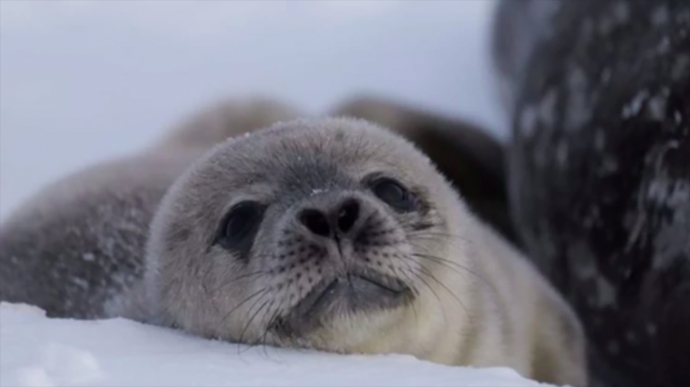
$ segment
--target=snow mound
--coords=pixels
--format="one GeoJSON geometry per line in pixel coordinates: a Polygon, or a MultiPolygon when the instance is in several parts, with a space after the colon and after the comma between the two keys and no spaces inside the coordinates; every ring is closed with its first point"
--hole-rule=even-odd
{"type": "Polygon", "coordinates": [[[250,386],[430,386],[513,387],[546,386],[523,378],[509,368],[487,368],[483,369],[445,366],[418,360],[411,356],[396,355],[374,356],[339,355],[319,352],[268,347],[251,347],[193,337],[182,332],[146,325],[123,319],[89,321],[47,318],[42,310],[35,307],[21,304],[0,303],[0,386],[250,386]]]}

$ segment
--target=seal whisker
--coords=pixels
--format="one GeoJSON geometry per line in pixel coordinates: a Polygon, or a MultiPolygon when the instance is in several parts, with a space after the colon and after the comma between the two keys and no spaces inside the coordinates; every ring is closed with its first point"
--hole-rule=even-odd
{"type": "MultiPolygon", "coordinates": [[[[463,274],[464,271],[469,271],[471,270],[464,266],[459,263],[433,255],[428,254],[419,252],[413,252],[409,254],[419,258],[430,260],[458,273],[459,274],[463,274]]],[[[424,249],[423,246],[412,245],[418,249],[424,249]]]]}
{"type": "MultiPolygon", "coordinates": [[[[244,342],[244,335],[251,324],[263,309],[273,301],[266,300],[251,316],[248,320],[243,329],[238,339],[238,342],[246,345],[245,351],[255,346],[255,344],[248,342],[244,342]]],[[[260,302],[261,298],[255,302],[250,309],[250,313],[253,307],[260,302]]],[[[237,354],[241,354],[243,351],[239,350],[237,354]]]]}
{"type": "MultiPolygon", "coordinates": [[[[412,278],[407,271],[408,270],[413,270],[408,265],[407,270],[400,270],[400,272],[405,278],[409,284],[409,286],[415,297],[419,295],[419,291],[414,283],[413,279],[412,278]]],[[[405,262],[408,263],[409,265],[409,262],[405,262]]]]}
{"type": "Polygon", "coordinates": [[[485,285],[489,287],[493,292],[497,292],[497,290],[493,284],[492,284],[485,278],[478,273],[465,266],[462,265],[456,262],[453,262],[443,258],[427,254],[419,253],[413,253],[411,254],[419,258],[431,260],[452,270],[461,275],[463,273],[458,270],[461,270],[476,277],[478,279],[485,285]]]}
{"type": "Polygon", "coordinates": [[[268,288],[264,287],[251,295],[247,297],[235,306],[228,312],[225,315],[221,320],[221,324],[224,325],[227,321],[227,320],[231,315],[231,314],[237,310],[246,303],[253,298],[259,295],[264,295],[268,290],[268,288]]]}
{"type": "MultiPolygon", "coordinates": [[[[407,272],[407,270],[400,270],[400,272],[405,278],[409,284],[409,286],[415,297],[419,297],[419,291],[411,276],[407,272]]],[[[415,325],[417,326],[419,325],[418,314],[413,301],[410,305],[411,309],[412,309],[415,320],[415,325]]]]}
{"type": "Polygon", "coordinates": [[[417,234],[411,233],[413,232],[408,232],[409,239],[416,239],[437,240],[442,241],[446,243],[450,242],[459,243],[473,244],[474,242],[470,239],[464,236],[460,235],[456,235],[448,233],[436,232],[425,232],[427,231],[417,234]]]}
{"type": "Polygon", "coordinates": [[[237,281],[243,279],[255,279],[260,278],[261,274],[262,275],[266,273],[263,271],[258,271],[256,272],[243,274],[236,277],[233,277],[227,280],[222,281],[219,285],[211,290],[209,294],[214,294],[221,290],[225,287],[234,285],[233,281],[237,281]]]}
{"type": "Polygon", "coordinates": [[[436,299],[439,305],[442,312],[444,321],[448,323],[447,317],[445,312],[445,308],[443,303],[441,299],[438,295],[433,288],[424,278],[421,274],[422,273],[412,272],[415,277],[419,279],[429,290],[436,299]]]}
{"type": "Polygon", "coordinates": [[[457,302],[459,306],[463,309],[465,313],[467,318],[469,319],[470,325],[474,325],[472,317],[467,308],[458,296],[449,288],[441,281],[438,280],[427,268],[421,267],[421,270],[420,274],[425,275],[429,278],[436,282],[440,286],[448,292],[457,302]]]}
{"type": "Polygon", "coordinates": [[[271,317],[266,320],[267,322],[264,328],[264,332],[255,340],[250,344],[251,347],[256,346],[260,344],[267,358],[269,357],[266,340],[270,329],[271,323],[280,312],[282,307],[278,307],[271,313],[270,310],[273,305],[275,300],[273,300],[268,307],[267,312],[271,314],[271,317]]]}

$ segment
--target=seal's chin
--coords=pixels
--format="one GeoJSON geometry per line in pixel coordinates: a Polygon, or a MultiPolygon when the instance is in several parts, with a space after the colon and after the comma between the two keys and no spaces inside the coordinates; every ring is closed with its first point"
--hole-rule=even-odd
{"type": "Polygon", "coordinates": [[[284,316],[276,320],[273,327],[280,336],[295,337],[302,337],[325,324],[331,319],[343,315],[359,312],[391,309],[405,305],[413,299],[413,293],[408,285],[398,279],[373,271],[353,271],[339,277],[325,279],[319,283],[284,316]]]}

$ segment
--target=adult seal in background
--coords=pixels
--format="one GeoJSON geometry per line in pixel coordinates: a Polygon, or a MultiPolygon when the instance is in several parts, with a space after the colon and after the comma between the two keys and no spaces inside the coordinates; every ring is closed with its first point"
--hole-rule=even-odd
{"type": "Polygon", "coordinates": [[[493,230],[475,216],[425,155],[400,136],[364,120],[341,118],[313,118],[285,122],[220,144],[192,165],[169,189],[152,220],[143,278],[122,296],[120,315],[177,328],[202,336],[235,342],[309,348],[342,353],[402,353],[443,364],[511,367],[526,377],[557,384],[584,386],[587,379],[581,328],[573,312],[524,257],[493,230]]]}
{"type": "Polygon", "coordinates": [[[529,254],[577,310],[590,340],[590,361],[597,384],[617,386],[684,386],[690,378],[690,49],[690,4],[686,1],[527,1],[504,1],[499,5],[494,32],[494,57],[505,106],[512,115],[513,137],[508,156],[510,197],[514,219],[529,254]]]}

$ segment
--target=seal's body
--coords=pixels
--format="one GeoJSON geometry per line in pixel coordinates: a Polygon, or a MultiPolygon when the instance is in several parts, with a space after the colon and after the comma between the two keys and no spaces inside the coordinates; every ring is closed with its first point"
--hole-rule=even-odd
{"type": "Polygon", "coordinates": [[[24,302],[39,306],[47,311],[48,316],[87,318],[107,317],[105,306],[112,297],[128,287],[143,273],[137,260],[141,259],[147,237],[147,226],[160,199],[174,179],[191,163],[192,158],[180,153],[172,154],[160,152],[116,161],[90,168],[51,185],[16,211],[0,228],[0,299],[12,302],[24,302]]]}
{"type": "Polygon", "coordinates": [[[246,133],[271,124],[280,119],[296,118],[300,113],[286,106],[264,98],[228,100],[195,114],[152,147],[143,152],[93,166],[50,184],[18,208],[0,227],[0,300],[29,303],[45,309],[49,317],[100,318],[110,316],[109,309],[119,307],[112,303],[124,289],[128,289],[143,273],[142,264],[149,223],[162,197],[176,178],[210,147],[231,135],[246,133]]]}
{"type": "Polygon", "coordinates": [[[516,250],[474,215],[424,154],[403,138],[361,119],[315,119],[290,121],[225,141],[207,152],[204,146],[181,147],[174,138],[142,155],[93,169],[53,186],[17,212],[0,230],[2,271],[0,296],[3,300],[32,303],[46,309],[50,315],[91,318],[119,316],[177,328],[202,336],[237,342],[310,348],[343,353],[404,353],[444,364],[512,367],[525,376],[548,382],[578,386],[586,383],[581,329],[569,308],[516,250]]]}
{"type": "Polygon", "coordinates": [[[690,378],[690,165],[690,2],[669,0],[645,1],[566,1],[506,1],[500,3],[495,23],[494,48],[497,78],[501,80],[507,109],[512,115],[513,135],[508,153],[510,206],[525,249],[549,279],[575,307],[591,339],[591,362],[597,379],[607,386],[685,385],[690,378]]]}

